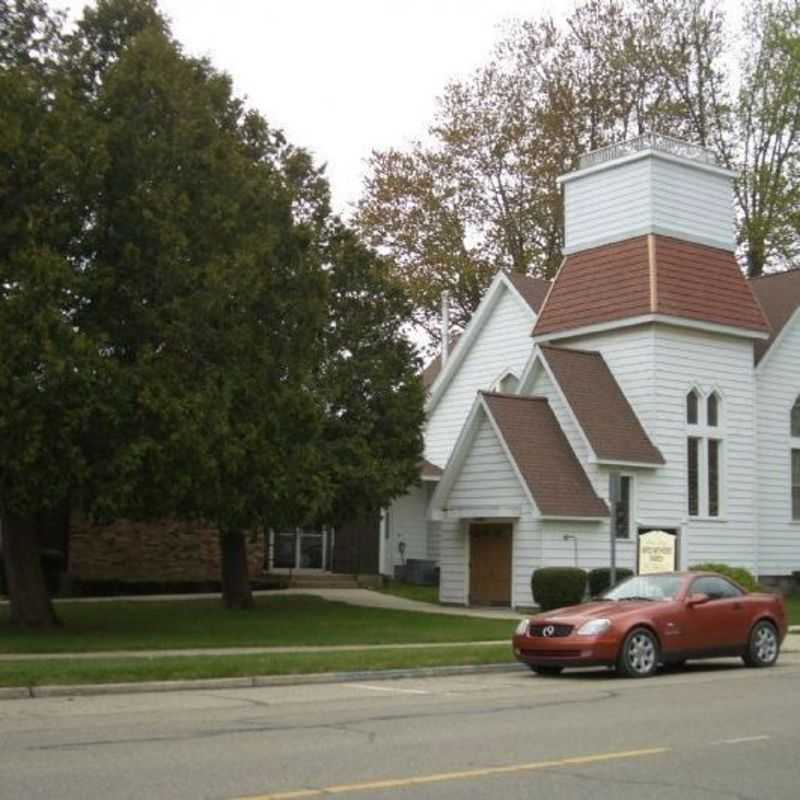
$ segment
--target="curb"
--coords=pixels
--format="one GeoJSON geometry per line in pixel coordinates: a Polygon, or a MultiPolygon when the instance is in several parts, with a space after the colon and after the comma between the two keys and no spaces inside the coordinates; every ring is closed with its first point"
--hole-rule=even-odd
{"type": "Polygon", "coordinates": [[[200,690],[232,689],[356,682],[367,680],[374,681],[476,674],[511,672],[525,669],[522,665],[515,663],[369,671],[319,673],[284,675],[176,681],[157,681],[134,683],[122,683],[0,688],[0,699],[78,697],[200,690]]]}

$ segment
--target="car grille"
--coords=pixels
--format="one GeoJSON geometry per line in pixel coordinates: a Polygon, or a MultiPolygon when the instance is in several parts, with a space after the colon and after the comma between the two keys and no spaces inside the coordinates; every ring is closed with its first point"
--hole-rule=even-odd
{"type": "Polygon", "coordinates": [[[581,654],[581,650],[550,650],[532,649],[534,650],[525,651],[525,655],[534,658],[578,658],[581,654]]]}
{"type": "Polygon", "coordinates": [[[531,636],[539,637],[552,638],[564,637],[569,636],[572,632],[575,626],[563,624],[532,624],[529,630],[531,636]],[[551,628],[554,630],[546,636],[544,632],[545,628],[551,628]]]}

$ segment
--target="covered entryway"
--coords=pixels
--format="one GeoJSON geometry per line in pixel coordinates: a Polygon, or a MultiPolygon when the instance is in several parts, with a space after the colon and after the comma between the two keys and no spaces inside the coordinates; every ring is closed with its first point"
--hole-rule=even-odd
{"type": "Polygon", "coordinates": [[[470,544],[469,587],[469,605],[493,605],[510,606],[511,602],[512,532],[513,527],[511,523],[472,523],[469,528],[470,544]]]}

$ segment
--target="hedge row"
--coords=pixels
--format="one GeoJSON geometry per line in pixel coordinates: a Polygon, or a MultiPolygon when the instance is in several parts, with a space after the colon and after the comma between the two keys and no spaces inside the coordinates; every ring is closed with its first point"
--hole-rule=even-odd
{"type": "MultiPolygon", "coordinates": [[[[610,587],[610,568],[599,568],[588,571],[573,567],[547,567],[536,570],[533,574],[531,581],[532,596],[542,611],[580,603],[585,597],[588,585],[589,594],[596,597],[610,587]]],[[[619,567],[616,571],[616,583],[634,575],[631,569],[619,567]]]]}

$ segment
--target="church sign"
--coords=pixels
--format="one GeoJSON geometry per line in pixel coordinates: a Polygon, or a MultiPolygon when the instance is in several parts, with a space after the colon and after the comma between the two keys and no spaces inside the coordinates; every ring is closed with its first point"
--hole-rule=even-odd
{"type": "Polygon", "coordinates": [[[677,536],[676,532],[661,530],[644,530],[639,532],[638,539],[638,575],[675,571],[677,567],[677,536]]]}

